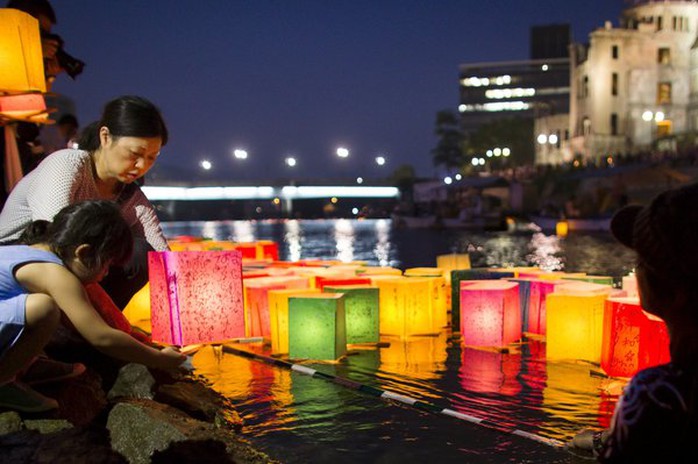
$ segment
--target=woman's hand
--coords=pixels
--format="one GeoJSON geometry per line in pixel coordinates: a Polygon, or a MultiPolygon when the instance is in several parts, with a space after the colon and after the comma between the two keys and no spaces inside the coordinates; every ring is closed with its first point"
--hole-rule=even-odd
{"type": "Polygon", "coordinates": [[[167,369],[175,368],[179,366],[186,360],[187,356],[179,352],[176,348],[170,347],[166,347],[160,350],[161,355],[164,355],[160,358],[162,359],[161,367],[167,369]]]}

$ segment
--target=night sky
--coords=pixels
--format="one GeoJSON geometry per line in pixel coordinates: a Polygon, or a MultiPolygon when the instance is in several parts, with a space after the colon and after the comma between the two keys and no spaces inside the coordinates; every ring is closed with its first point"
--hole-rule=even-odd
{"type": "Polygon", "coordinates": [[[479,2],[468,0],[375,0],[371,1],[307,0],[52,0],[58,21],[53,30],[64,38],[66,52],[87,62],[83,74],[73,81],[63,73],[52,89],[73,99],[81,126],[97,119],[104,103],[118,95],[135,94],[148,98],[161,108],[170,130],[170,139],[152,173],[158,178],[213,179],[229,183],[285,177],[306,178],[347,176],[384,177],[401,164],[411,164],[421,176],[435,175],[429,151],[435,146],[434,119],[439,109],[455,109],[458,104],[458,67],[461,63],[528,59],[530,26],[570,22],[575,40],[586,43],[589,32],[611,19],[616,26],[624,0],[487,0],[479,2]],[[233,148],[245,148],[250,156],[240,161],[231,156],[233,148]],[[351,150],[348,159],[338,159],[334,151],[341,145],[351,150]],[[203,158],[211,161],[215,167],[206,173],[198,165],[203,158]],[[299,164],[291,170],[282,160],[292,154],[299,164]],[[388,159],[382,168],[372,160],[381,153],[388,159]]]}

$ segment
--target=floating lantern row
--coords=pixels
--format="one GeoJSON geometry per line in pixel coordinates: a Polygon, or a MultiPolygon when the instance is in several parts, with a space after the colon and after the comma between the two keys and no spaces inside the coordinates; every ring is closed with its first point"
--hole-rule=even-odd
{"type": "Polygon", "coordinates": [[[344,295],[339,293],[332,294],[328,293],[322,294],[318,293],[301,296],[294,296],[289,298],[289,357],[294,358],[304,358],[322,360],[335,360],[346,354],[346,333],[344,295]]]}
{"type": "Polygon", "coordinates": [[[241,252],[243,258],[247,260],[258,260],[265,261],[265,266],[271,261],[278,260],[278,243],[267,240],[261,240],[253,242],[243,242],[245,243],[219,240],[210,240],[198,239],[188,236],[183,236],[168,241],[171,251],[214,251],[237,250],[241,252]]]}

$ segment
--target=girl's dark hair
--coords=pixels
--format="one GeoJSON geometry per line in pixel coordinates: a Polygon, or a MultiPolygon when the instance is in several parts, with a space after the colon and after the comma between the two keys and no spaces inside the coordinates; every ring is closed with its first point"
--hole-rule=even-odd
{"type": "Polygon", "coordinates": [[[100,147],[99,136],[99,129],[106,126],[113,137],[161,137],[162,146],[166,145],[168,138],[168,131],[159,109],[147,99],[136,96],[121,96],[107,103],[104,108],[101,119],[88,125],[82,132],[78,142],[79,149],[90,151],[95,151],[100,147]]]}
{"type": "Polygon", "coordinates": [[[72,258],[77,247],[83,244],[90,245],[91,253],[85,257],[85,264],[88,268],[95,269],[101,266],[110,259],[114,265],[123,264],[130,258],[133,250],[133,239],[131,231],[117,206],[114,202],[102,200],[89,200],[70,205],[64,208],[57,213],[52,222],[41,220],[35,221],[28,226],[19,238],[18,243],[26,244],[47,243],[52,251],[65,262],[72,258]]]}

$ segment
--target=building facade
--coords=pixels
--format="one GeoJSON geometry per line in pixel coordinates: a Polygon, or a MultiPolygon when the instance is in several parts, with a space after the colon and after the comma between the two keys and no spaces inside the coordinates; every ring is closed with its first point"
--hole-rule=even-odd
{"type": "MultiPolygon", "coordinates": [[[[460,89],[460,99],[459,110],[463,132],[467,135],[472,134],[481,127],[498,119],[518,117],[534,120],[545,117],[557,118],[563,114],[568,122],[570,100],[569,95],[570,60],[568,51],[571,40],[570,28],[568,24],[555,24],[532,27],[530,31],[530,58],[526,60],[501,62],[488,62],[463,64],[459,67],[460,89]]],[[[568,125],[567,123],[559,135],[563,137],[568,125]]],[[[516,158],[516,154],[512,153],[512,158],[516,158]]],[[[507,140],[502,140],[505,147],[507,140]]]]}
{"type": "MultiPolygon", "coordinates": [[[[569,140],[563,140],[557,151],[539,143],[536,148],[537,163],[565,162],[575,157],[592,162],[620,153],[632,155],[652,149],[675,149],[678,140],[687,140],[698,128],[698,6],[694,1],[676,0],[656,1],[637,1],[623,12],[619,27],[615,28],[610,22],[590,33],[588,45],[575,44],[571,46],[570,107],[568,131],[571,135],[569,140]]],[[[547,121],[543,119],[536,121],[537,135],[542,134],[547,121]]]]}

